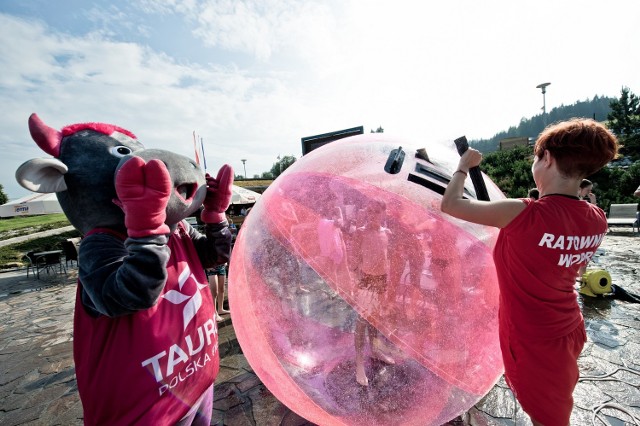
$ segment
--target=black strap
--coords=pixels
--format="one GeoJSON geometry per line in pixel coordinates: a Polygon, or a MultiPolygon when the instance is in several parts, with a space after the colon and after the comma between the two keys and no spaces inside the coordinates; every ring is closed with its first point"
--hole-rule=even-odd
{"type": "MultiPolygon", "coordinates": [[[[490,198],[481,172],[479,166],[476,166],[469,169],[469,174],[471,178],[476,194],[477,200],[490,201],[490,198]]],[[[462,156],[467,150],[469,148],[467,140],[465,136],[459,138],[454,140],[455,145],[460,156],[462,156]]]]}

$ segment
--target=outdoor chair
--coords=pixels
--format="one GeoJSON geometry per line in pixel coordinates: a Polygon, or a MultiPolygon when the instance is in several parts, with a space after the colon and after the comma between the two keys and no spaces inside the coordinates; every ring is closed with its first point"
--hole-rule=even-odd
{"type": "Polygon", "coordinates": [[[38,269],[36,264],[36,260],[34,255],[35,251],[31,251],[27,253],[26,254],[23,259],[26,261],[27,265],[27,279],[29,276],[29,271],[31,271],[34,276],[38,275],[38,269]]]}
{"type": "Polygon", "coordinates": [[[30,272],[40,280],[40,271],[46,271],[47,273],[54,272],[64,273],[67,274],[67,270],[65,264],[62,263],[62,250],[54,250],[44,252],[30,251],[23,257],[27,264],[27,278],[30,272]]]}
{"type": "Polygon", "coordinates": [[[56,250],[52,251],[44,252],[36,257],[36,265],[38,273],[38,279],[39,277],[39,273],[42,269],[48,273],[53,272],[67,273],[66,266],[62,263],[61,250],[56,250]]]}
{"type": "Polygon", "coordinates": [[[73,261],[75,261],[77,267],[78,263],[78,248],[75,243],[71,238],[61,242],[63,251],[65,258],[65,265],[68,265],[70,261],[73,267],[73,261]]]}

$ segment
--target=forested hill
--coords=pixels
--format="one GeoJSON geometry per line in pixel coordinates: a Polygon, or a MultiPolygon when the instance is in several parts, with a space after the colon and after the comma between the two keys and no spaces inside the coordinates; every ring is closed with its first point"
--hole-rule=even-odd
{"type": "MultiPolygon", "coordinates": [[[[593,118],[598,121],[605,121],[608,115],[611,111],[610,103],[617,98],[602,97],[596,96],[591,100],[579,101],[572,105],[556,107],[547,113],[548,117],[544,120],[547,124],[576,117],[593,118]]],[[[498,151],[499,143],[502,139],[512,137],[529,137],[535,139],[544,128],[543,115],[540,114],[528,119],[524,117],[517,126],[512,126],[506,131],[498,133],[489,139],[472,140],[468,143],[473,147],[484,153],[498,151]]]]}

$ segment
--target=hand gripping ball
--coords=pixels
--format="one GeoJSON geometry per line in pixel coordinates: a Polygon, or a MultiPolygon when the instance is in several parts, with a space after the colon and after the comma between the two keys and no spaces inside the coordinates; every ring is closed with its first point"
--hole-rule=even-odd
{"type": "MultiPolygon", "coordinates": [[[[234,247],[230,263],[229,292],[233,323],[242,351],[259,378],[278,399],[309,421],[322,425],[438,425],[453,419],[474,405],[496,382],[503,370],[497,331],[498,287],[491,252],[498,232],[494,229],[461,221],[439,212],[442,194],[459,160],[453,149],[436,145],[426,147],[428,157],[418,158],[406,142],[371,133],[336,141],[317,149],[297,161],[268,188],[247,217],[234,247]],[[391,153],[401,145],[406,155],[392,175],[384,170],[391,153]]],[[[495,185],[484,177],[491,199],[505,198],[495,185]]],[[[470,177],[465,186],[466,197],[476,197],[470,177]]]]}

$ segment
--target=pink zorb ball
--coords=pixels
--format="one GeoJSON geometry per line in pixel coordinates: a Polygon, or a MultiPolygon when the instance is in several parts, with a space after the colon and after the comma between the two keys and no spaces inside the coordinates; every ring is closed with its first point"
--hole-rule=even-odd
{"type": "MultiPolygon", "coordinates": [[[[417,146],[379,134],[367,134],[332,142],[317,149],[298,160],[270,185],[247,217],[237,238],[230,262],[229,295],[233,325],[244,355],[265,386],[284,404],[307,420],[322,425],[441,425],[472,407],[496,382],[503,370],[498,337],[498,291],[496,274],[491,254],[498,230],[454,219],[440,211],[441,198],[459,159],[453,148],[437,145],[417,146]],[[390,166],[400,145],[405,158],[390,166]],[[427,155],[415,155],[424,146],[427,155]]],[[[491,200],[505,198],[496,186],[483,175],[491,200]]],[[[476,198],[471,177],[466,178],[465,196],[476,198]]]]}

